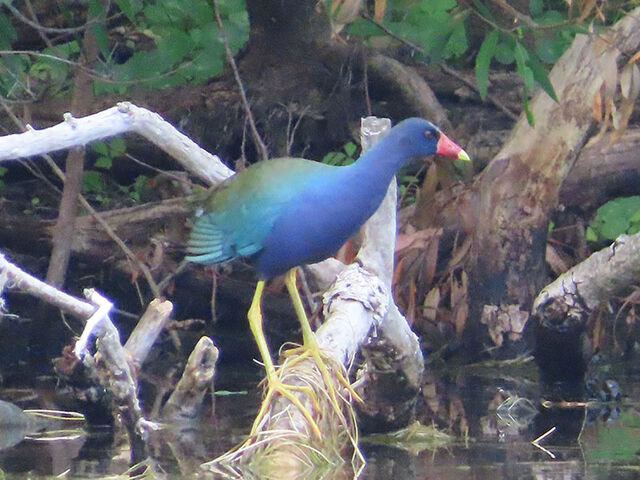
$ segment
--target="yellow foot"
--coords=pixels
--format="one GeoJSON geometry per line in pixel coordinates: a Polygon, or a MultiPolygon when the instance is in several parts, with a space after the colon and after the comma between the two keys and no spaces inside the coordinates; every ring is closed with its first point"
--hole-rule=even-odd
{"type": "MultiPolygon", "coordinates": [[[[286,358],[292,357],[288,364],[292,366],[305,359],[312,356],[323,376],[324,381],[333,404],[339,410],[341,410],[337,401],[337,396],[331,375],[323,359],[321,358],[322,354],[318,347],[317,354],[312,347],[302,346],[289,349],[282,352],[282,356],[286,358]]],[[[347,377],[342,372],[340,368],[334,368],[334,374],[339,384],[346,388],[353,400],[359,403],[363,403],[362,399],[359,395],[353,388],[347,377]]]]}
{"type": "Polygon", "coordinates": [[[308,386],[301,386],[284,384],[279,378],[272,378],[268,380],[267,392],[262,402],[261,408],[253,424],[251,431],[252,436],[257,434],[270,407],[274,396],[277,393],[288,399],[294,406],[298,408],[307,421],[315,436],[320,439],[322,438],[321,432],[315,420],[307,408],[295,394],[295,392],[301,392],[307,395],[310,399],[315,410],[319,412],[319,406],[314,392],[312,388],[308,386]]]}

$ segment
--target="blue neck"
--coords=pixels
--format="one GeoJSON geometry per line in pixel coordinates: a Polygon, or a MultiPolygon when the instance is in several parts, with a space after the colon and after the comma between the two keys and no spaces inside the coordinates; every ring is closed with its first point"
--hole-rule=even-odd
{"type": "Polygon", "coordinates": [[[418,154],[407,149],[407,145],[398,138],[393,131],[390,134],[364,153],[355,163],[346,168],[351,170],[350,174],[354,180],[351,187],[357,186],[365,192],[382,192],[381,195],[385,194],[388,186],[398,169],[404,165],[409,159],[418,154]]]}

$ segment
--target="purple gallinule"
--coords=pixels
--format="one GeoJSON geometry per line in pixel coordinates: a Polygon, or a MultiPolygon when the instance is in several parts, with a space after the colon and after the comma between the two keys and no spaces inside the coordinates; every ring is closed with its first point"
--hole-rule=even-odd
{"type": "Polygon", "coordinates": [[[333,166],[298,158],[282,158],[256,163],[212,190],[193,226],[187,248],[189,261],[205,264],[216,264],[240,257],[248,257],[257,271],[258,283],[248,315],[250,325],[264,363],[268,384],[267,396],[280,393],[300,409],[318,436],[319,430],[311,415],[292,392],[302,388],[282,383],[278,376],[267,345],[262,326],[261,299],[266,280],[285,273],[285,282],[300,322],[303,336],[303,348],[313,357],[325,380],[334,405],[339,408],[326,365],[321,358],[321,353],[305,313],[296,285],[296,267],[302,264],[317,262],[334,254],[378,208],[396,171],[410,159],[436,154],[469,161],[468,154],[431,123],[419,118],[411,118],[401,122],[373,147],[348,166],[333,166]]]}

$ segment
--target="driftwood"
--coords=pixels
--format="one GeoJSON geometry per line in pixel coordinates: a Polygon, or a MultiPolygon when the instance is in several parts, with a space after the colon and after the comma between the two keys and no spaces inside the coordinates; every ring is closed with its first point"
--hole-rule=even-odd
{"type": "Polygon", "coordinates": [[[30,128],[24,133],[0,137],[0,162],[47,153],[74,147],[128,132],[135,132],[141,135],[171,155],[183,165],[186,170],[211,184],[217,183],[229,177],[233,172],[223,164],[217,156],[209,154],[155,113],[123,101],[116,106],[98,113],[80,118],[75,118],[69,114],[65,114],[65,122],[42,130],[30,128]]]}
{"type": "Polygon", "coordinates": [[[43,300],[87,321],[88,328],[77,342],[75,352],[84,364],[96,377],[100,378],[103,385],[113,396],[117,405],[121,406],[120,415],[128,432],[132,447],[132,460],[136,462],[142,460],[145,454],[144,430],[153,426],[144,419],[137,395],[137,386],[134,373],[127,360],[127,355],[120,342],[119,332],[108,317],[112,304],[93,289],[85,289],[85,295],[90,302],[83,301],[58,290],[23,271],[0,254],[0,271],[1,287],[8,285],[12,288],[21,290],[43,300]],[[98,356],[94,357],[88,354],[87,348],[88,340],[94,334],[98,339],[98,356]]]}
{"type": "Polygon", "coordinates": [[[614,297],[629,293],[640,277],[640,233],[633,235],[621,235],[608,247],[596,252],[580,263],[561,275],[541,291],[534,302],[532,310],[537,336],[536,359],[540,369],[542,380],[547,384],[562,381],[581,384],[588,367],[590,356],[590,351],[584,338],[591,315],[600,306],[614,297]]]}
{"type": "Polygon", "coordinates": [[[640,233],[633,235],[621,235],[609,246],[595,253],[557,278],[543,289],[535,300],[532,311],[540,318],[539,322],[547,328],[560,330],[572,323],[583,324],[591,313],[600,305],[614,297],[628,293],[640,277],[640,233]]]}
{"type": "MultiPolygon", "coordinates": [[[[56,369],[61,375],[70,376],[81,362],[85,370],[84,376],[99,382],[112,397],[119,416],[128,433],[131,442],[132,462],[137,463],[146,457],[146,439],[148,430],[157,428],[156,424],[145,419],[138,397],[137,371],[145,360],[153,345],[169,320],[173,307],[170,301],[153,299],[123,347],[118,330],[108,317],[113,304],[92,289],[85,289],[85,295],[88,301],[81,300],[57,289],[28,274],[0,254],[0,297],[6,287],[23,291],[86,321],[82,335],[76,342],[73,354],[66,352],[65,356],[56,360],[56,369]],[[89,347],[92,338],[96,338],[96,353],[92,355],[89,347]]],[[[211,387],[217,359],[217,350],[210,339],[203,337],[198,343],[190,357],[182,377],[164,410],[165,420],[192,419],[199,413],[205,390],[211,387]]],[[[103,399],[92,398],[93,402],[103,403],[103,399]]]]}
{"type": "Polygon", "coordinates": [[[204,395],[212,387],[216,364],[219,352],[210,338],[203,336],[196,345],[188,359],[182,376],[163,408],[161,413],[163,420],[176,421],[192,421],[200,416],[204,395]]]}

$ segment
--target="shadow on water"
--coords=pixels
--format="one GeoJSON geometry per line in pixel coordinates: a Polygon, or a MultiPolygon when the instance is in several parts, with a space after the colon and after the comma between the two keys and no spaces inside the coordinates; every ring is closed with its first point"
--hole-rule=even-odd
{"type": "MultiPolygon", "coordinates": [[[[425,387],[418,417],[424,425],[432,424],[451,434],[452,442],[435,449],[410,439],[389,442],[372,437],[362,439],[362,449],[367,459],[367,466],[359,478],[364,480],[481,479],[640,479],[640,375],[627,372],[616,376],[624,395],[616,402],[597,402],[541,406],[535,381],[520,380],[523,376],[508,377],[503,370],[483,372],[468,369],[464,374],[432,377],[425,387]],[[547,432],[552,432],[535,444],[531,442],[547,432]]],[[[35,425],[21,417],[19,411],[9,408],[9,417],[16,416],[23,440],[12,437],[11,442],[0,445],[0,478],[37,480],[62,475],[66,478],[103,478],[128,471],[129,453],[125,435],[117,429],[107,428],[95,430],[35,425]]],[[[153,435],[150,442],[152,455],[169,479],[192,478],[199,465],[238,444],[249,429],[258,404],[256,385],[257,371],[253,365],[223,367],[220,376],[234,375],[233,386],[244,385],[250,394],[232,394],[216,397],[216,413],[195,425],[165,429],[153,435]]],[[[42,403],[55,404],[58,400],[53,391],[36,391],[0,390],[0,398],[11,401],[23,408],[42,403]]],[[[0,418],[0,437],[6,439],[15,434],[11,420],[0,418]]],[[[333,472],[329,478],[350,478],[349,474],[337,475],[333,472]]]]}

